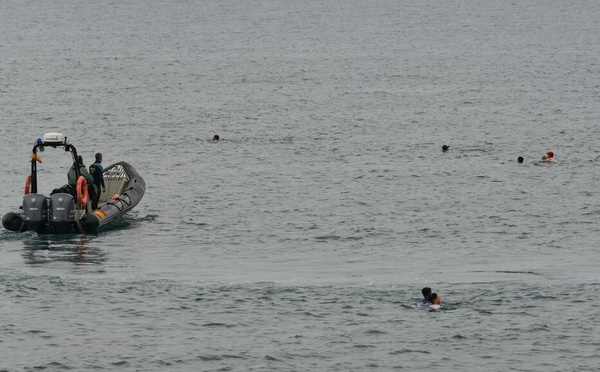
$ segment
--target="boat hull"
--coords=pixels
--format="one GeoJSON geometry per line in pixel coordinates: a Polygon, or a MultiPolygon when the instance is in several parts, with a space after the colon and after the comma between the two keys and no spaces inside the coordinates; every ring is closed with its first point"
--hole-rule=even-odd
{"type": "Polygon", "coordinates": [[[103,227],[120,218],[126,214],[137,205],[142,198],[145,192],[145,181],[135,170],[132,166],[125,162],[120,162],[106,169],[104,173],[110,173],[112,167],[117,166],[123,167],[128,175],[129,179],[124,188],[116,198],[114,196],[106,200],[100,208],[92,212],[85,214],[81,220],[81,224],[83,229],[88,232],[95,231],[103,227]]]}

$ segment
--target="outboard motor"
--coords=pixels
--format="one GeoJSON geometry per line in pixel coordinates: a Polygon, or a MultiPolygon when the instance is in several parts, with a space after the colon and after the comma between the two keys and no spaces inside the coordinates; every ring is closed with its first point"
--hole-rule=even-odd
{"type": "Polygon", "coordinates": [[[46,228],[48,219],[48,198],[41,194],[28,194],[24,196],[23,203],[23,217],[24,223],[28,230],[32,230],[40,234],[44,232],[46,228]]]}
{"type": "Polygon", "coordinates": [[[75,202],[74,198],[71,194],[63,193],[56,193],[51,196],[51,206],[50,221],[55,233],[68,233],[75,232],[74,226],[75,216],[75,202]]]}

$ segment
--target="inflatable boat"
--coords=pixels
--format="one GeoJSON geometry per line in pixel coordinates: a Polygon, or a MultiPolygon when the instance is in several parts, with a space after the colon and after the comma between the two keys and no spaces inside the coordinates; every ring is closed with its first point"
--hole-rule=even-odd
{"type": "Polygon", "coordinates": [[[96,210],[91,210],[91,206],[86,179],[82,176],[78,165],[76,148],[68,142],[67,137],[59,133],[47,133],[35,143],[32,151],[31,166],[31,174],[27,177],[22,205],[17,212],[10,212],[3,216],[2,225],[8,230],[19,232],[32,231],[41,234],[87,233],[101,229],[128,213],[139,203],[145,192],[145,181],[129,163],[122,161],[104,168],[103,175],[106,191],[102,191],[96,210]],[[38,193],[37,163],[42,161],[37,151],[42,151],[46,148],[59,148],[71,153],[77,182],[76,186],[66,185],[52,191],[49,196],[38,193]]]}

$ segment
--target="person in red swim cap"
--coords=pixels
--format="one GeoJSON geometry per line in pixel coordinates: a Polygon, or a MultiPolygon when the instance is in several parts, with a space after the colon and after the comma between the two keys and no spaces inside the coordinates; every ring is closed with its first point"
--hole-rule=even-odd
{"type": "Polygon", "coordinates": [[[556,162],[556,160],[554,158],[554,154],[552,151],[548,151],[542,158],[540,161],[541,162],[556,162]]]}

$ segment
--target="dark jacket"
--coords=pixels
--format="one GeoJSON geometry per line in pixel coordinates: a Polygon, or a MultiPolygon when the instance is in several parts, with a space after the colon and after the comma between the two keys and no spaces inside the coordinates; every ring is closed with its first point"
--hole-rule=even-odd
{"type": "Polygon", "coordinates": [[[101,164],[97,162],[96,162],[89,166],[89,172],[91,175],[93,179],[93,184],[98,188],[96,189],[100,189],[100,187],[105,187],[103,176],[103,168],[101,164]]]}

